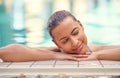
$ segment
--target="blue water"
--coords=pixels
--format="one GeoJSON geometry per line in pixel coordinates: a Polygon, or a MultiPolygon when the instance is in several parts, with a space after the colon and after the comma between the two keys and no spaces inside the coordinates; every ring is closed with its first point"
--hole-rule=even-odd
{"type": "MultiPolygon", "coordinates": [[[[43,0],[41,4],[45,4],[40,6],[44,7],[43,8],[41,12],[40,10],[37,14],[33,15],[30,15],[24,7],[25,3],[24,0],[15,0],[13,2],[11,11],[8,12],[6,8],[8,6],[4,4],[4,2],[0,4],[0,47],[13,43],[26,44],[24,45],[33,46],[55,46],[55,45],[51,40],[51,38],[48,33],[46,29],[46,25],[48,17],[53,13],[54,9],[53,5],[54,1],[45,0],[47,1],[45,1],[43,0]]],[[[88,38],[88,40],[89,44],[104,45],[120,45],[120,11],[119,6],[120,8],[120,4],[119,0],[115,5],[114,1],[116,0],[103,0],[105,1],[99,0],[94,0],[96,1],[100,1],[98,2],[91,3],[95,5],[95,7],[91,9],[88,5],[87,10],[84,14],[84,18],[83,16],[82,19],[78,19],[82,22],[85,29],[85,32],[88,38]],[[103,5],[104,2],[105,5],[103,5]],[[102,3],[102,6],[101,4],[102,3]]],[[[71,13],[76,16],[74,13],[75,13],[75,9],[73,5],[74,1],[73,2],[69,1],[71,5],[69,8],[71,13]]],[[[84,3],[82,3],[86,5],[87,3],[88,2],[84,3]]],[[[36,7],[39,9],[40,9],[40,7],[36,7]]],[[[81,7],[79,4],[78,7],[81,7]]],[[[31,8],[31,12],[33,12],[32,10],[31,8]]],[[[91,2],[93,0],[89,1],[91,2]]],[[[27,5],[27,2],[26,3],[27,5]]]]}
{"type": "Polygon", "coordinates": [[[85,21],[85,25],[87,30],[86,31],[88,38],[90,42],[91,43],[99,45],[120,45],[120,40],[119,42],[120,38],[120,20],[119,22],[120,18],[120,13],[116,14],[117,15],[111,14],[109,16],[105,15],[93,14],[95,13],[89,15],[91,15],[91,19],[87,21],[85,21]],[[95,20],[93,19],[92,21],[92,18],[95,18],[95,20]]]}

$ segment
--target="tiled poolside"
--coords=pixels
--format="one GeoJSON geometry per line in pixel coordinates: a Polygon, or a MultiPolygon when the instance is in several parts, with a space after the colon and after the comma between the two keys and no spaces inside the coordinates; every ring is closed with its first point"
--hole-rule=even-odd
{"type": "MultiPolygon", "coordinates": [[[[58,75],[62,73],[64,73],[66,75],[70,76],[75,76],[79,78],[79,77],[86,78],[81,76],[93,76],[94,74],[94,77],[87,77],[90,78],[100,78],[95,76],[108,76],[105,78],[111,78],[112,75],[118,75],[116,76],[120,75],[120,61],[115,61],[101,60],[85,61],[81,61],[79,62],[75,61],[71,61],[63,60],[65,61],[55,60],[50,60],[48,61],[39,61],[23,62],[1,62],[0,65],[0,78],[4,78],[6,75],[6,77],[8,76],[9,77],[19,75],[23,73],[27,76],[28,76],[28,78],[31,76],[32,78],[36,78],[34,77],[38,75],[44,76],[53,76],[58,75]]],[[[49,78],[51,77],[47,77],[49,78]]],[[[71,77],[73,78],[75,77],[71,77]]]]}

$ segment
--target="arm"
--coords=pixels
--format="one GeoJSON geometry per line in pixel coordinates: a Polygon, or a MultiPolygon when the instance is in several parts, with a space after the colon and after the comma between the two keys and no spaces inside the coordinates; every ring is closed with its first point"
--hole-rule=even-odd
{"type": "Polygon", "coordinates": [[[9,45],[5,47],[1,48],[0,49],[0,58],[4,61],[15,62],[30,61],[46,60],[52,60],[56,59],[63,60],[77,60],[77,55],[63,54],[63,53],[51,51],[50,49],[41,47],[42,48],[34,48],[28,47],[24,45],[16,44],[11,44],[13,45],[9,45]]]}
{"type": "Polygon", "coordinates": [[[49,59],[54,59],[54,52],[51,51],[46,49],[42,49],[41,47],[41,49],[26,47],[28,46],[17,44],[12,44],[5,47],[1,48],[0,49],[0,58],[4,61],[27,61],[42,60],[49,60],[47,59],[51,60],[49,59]]]}
{"type": "Polygon", "coordinates": [[[120,61],[120,48],[116,48],[114,49],[102,50],[98,52],[96,52],[97,56],[97,59],[104,60],[116,60],[120,61]]]}
{"type": "MultiPolygon", "coordinates": [[[[96,51],[98,52],[92,52],[90,55],[89,54],[87,58],[81,58],[78,60],[96,60],[94,59],[103,60],[115,60],[120,61],[120,48],[114,48],[116,49],[111,49],[96,51]]],[[[84,55],[83,54],[83,56],[84,56],[84,55]]]]}

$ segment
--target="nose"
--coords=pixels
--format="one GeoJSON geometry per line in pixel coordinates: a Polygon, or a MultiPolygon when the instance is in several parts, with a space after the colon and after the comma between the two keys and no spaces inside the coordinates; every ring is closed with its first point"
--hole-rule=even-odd
{"type": "Polygon", "coordinates": [[[78,39],[77,39],[74,37],[69,38],[71,39],[71,43],[72,47],[76,47],[77,43],[78,43],[78,39]]]}

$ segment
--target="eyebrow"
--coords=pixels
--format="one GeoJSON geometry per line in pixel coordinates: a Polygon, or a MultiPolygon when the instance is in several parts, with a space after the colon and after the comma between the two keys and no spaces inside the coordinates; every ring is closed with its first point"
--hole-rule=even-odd
{"type": "Polygon", "coordinates": [[[79,27],[76,27],[72,30],[71,35],[74,31],[75,30],[79,27]]]}
{"type": "MultiPolygon", "coordinates": [[[[74,30],[78,28],[79,27],[76,27],[72,30],[71,35],[74,31],[74,30]]],[[[66,38],[67,37],[63,37],[58,40],[61,41],[61,40],[66,38]]]]}

